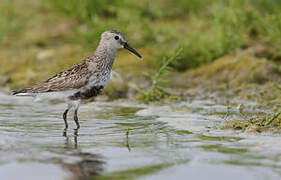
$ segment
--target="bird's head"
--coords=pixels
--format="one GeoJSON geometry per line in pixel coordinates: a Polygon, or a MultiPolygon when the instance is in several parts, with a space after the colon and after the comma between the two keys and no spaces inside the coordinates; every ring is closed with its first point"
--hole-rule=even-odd
{"type": "Polygon", "coordinates": [[[126,49],[130,51],[134,54],[140,58],[141,58],[141,56],[135,49],[130,46],[129,45],[126,41],[125,37],[124,36],[120,31],[116,30],[111,30],[109,31],[105,31],[101,36],[101,40],[102,42],[107,44],[111,47],[117,49],[122,49],[122,48],[126,49]]]}

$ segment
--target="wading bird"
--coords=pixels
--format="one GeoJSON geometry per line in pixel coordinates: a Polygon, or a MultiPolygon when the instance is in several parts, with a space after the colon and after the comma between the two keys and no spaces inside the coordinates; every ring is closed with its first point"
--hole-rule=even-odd
{"type": "Polygon", "coordinates": [[[130,51],[140,58],[142,57],[136,50],[129,46],[125,39],[124,35],[120,32],[116,30],[110,30],[102,33],[100,42],[95,52],[91,55],[83,60],[78,64],[66,70],[61,72],[41,83],[30,87],[14,91],[13,90],[13,94],[19,96],[34,96],[38,100],[57,100],[62,101],[67,103],[67,109],[63,112],[63,117],[65,125],[65,131],[68,127],[67,118],[67,114],[70,109],[74,107],[74,120],[78,130],[80,127],[77,114],[79,107],[82,101],[96,96],[102,92],[107,85],[109,81],[112,68],[117,50],[124,48],[130,51]]]}

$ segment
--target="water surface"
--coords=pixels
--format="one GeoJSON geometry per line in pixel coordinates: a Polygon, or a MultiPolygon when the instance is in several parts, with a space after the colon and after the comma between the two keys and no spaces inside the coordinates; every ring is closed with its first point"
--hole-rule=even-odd
{"type": "Polygon", "coordinates": [[[221,126],[225,121],[233,119],[242,119],[236,109],[237,104],[242,103],[246,106],[245,111],[249,114],[258,112],[265,113],[253,102],[245,102],[237,99],[217,98],[195,98],[165,106],[149,106],[141,104],[124,102],[94,102],[82,105],[79,113],[81,129],[77,132],[73,130],[75,125],[70,112],[68,120],[70,127],[65,137],[63,131],[64,124],[61,116],[65,108],[65,104],[49,104],[42,102],[33,102],[31,98],[25,97],[16,97],[0,94],[0,174],[2,178],[9,179],[63,179],[180,179],[227,179],[231,180],[242,179],[248,180],[255,179],[281,179],[281,146],[280,135],[264,134],[247,134],[240,132],[221,130],[217,127],[221,126]]]}

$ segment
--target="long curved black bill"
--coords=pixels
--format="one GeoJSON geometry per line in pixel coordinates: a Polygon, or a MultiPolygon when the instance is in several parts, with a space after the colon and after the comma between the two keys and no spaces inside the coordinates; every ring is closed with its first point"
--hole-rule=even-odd
{"type": "Polygon", "coordinates": [[[129,50],[130,51],[134,54],[140,58],[142,58],[142,56],[133,48],[128,45],[129,44],[125,42],[123,45],[125,49],[129,50]]]}

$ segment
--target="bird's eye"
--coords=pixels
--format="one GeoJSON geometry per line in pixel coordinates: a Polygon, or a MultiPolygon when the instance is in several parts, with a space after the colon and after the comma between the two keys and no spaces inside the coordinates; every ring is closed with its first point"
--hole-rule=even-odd
{"type": "Polygon", "coordinates": [[[119,39],[119,36],[116,36],[114,37],[116,41],[117,40],[119,39]]]}

